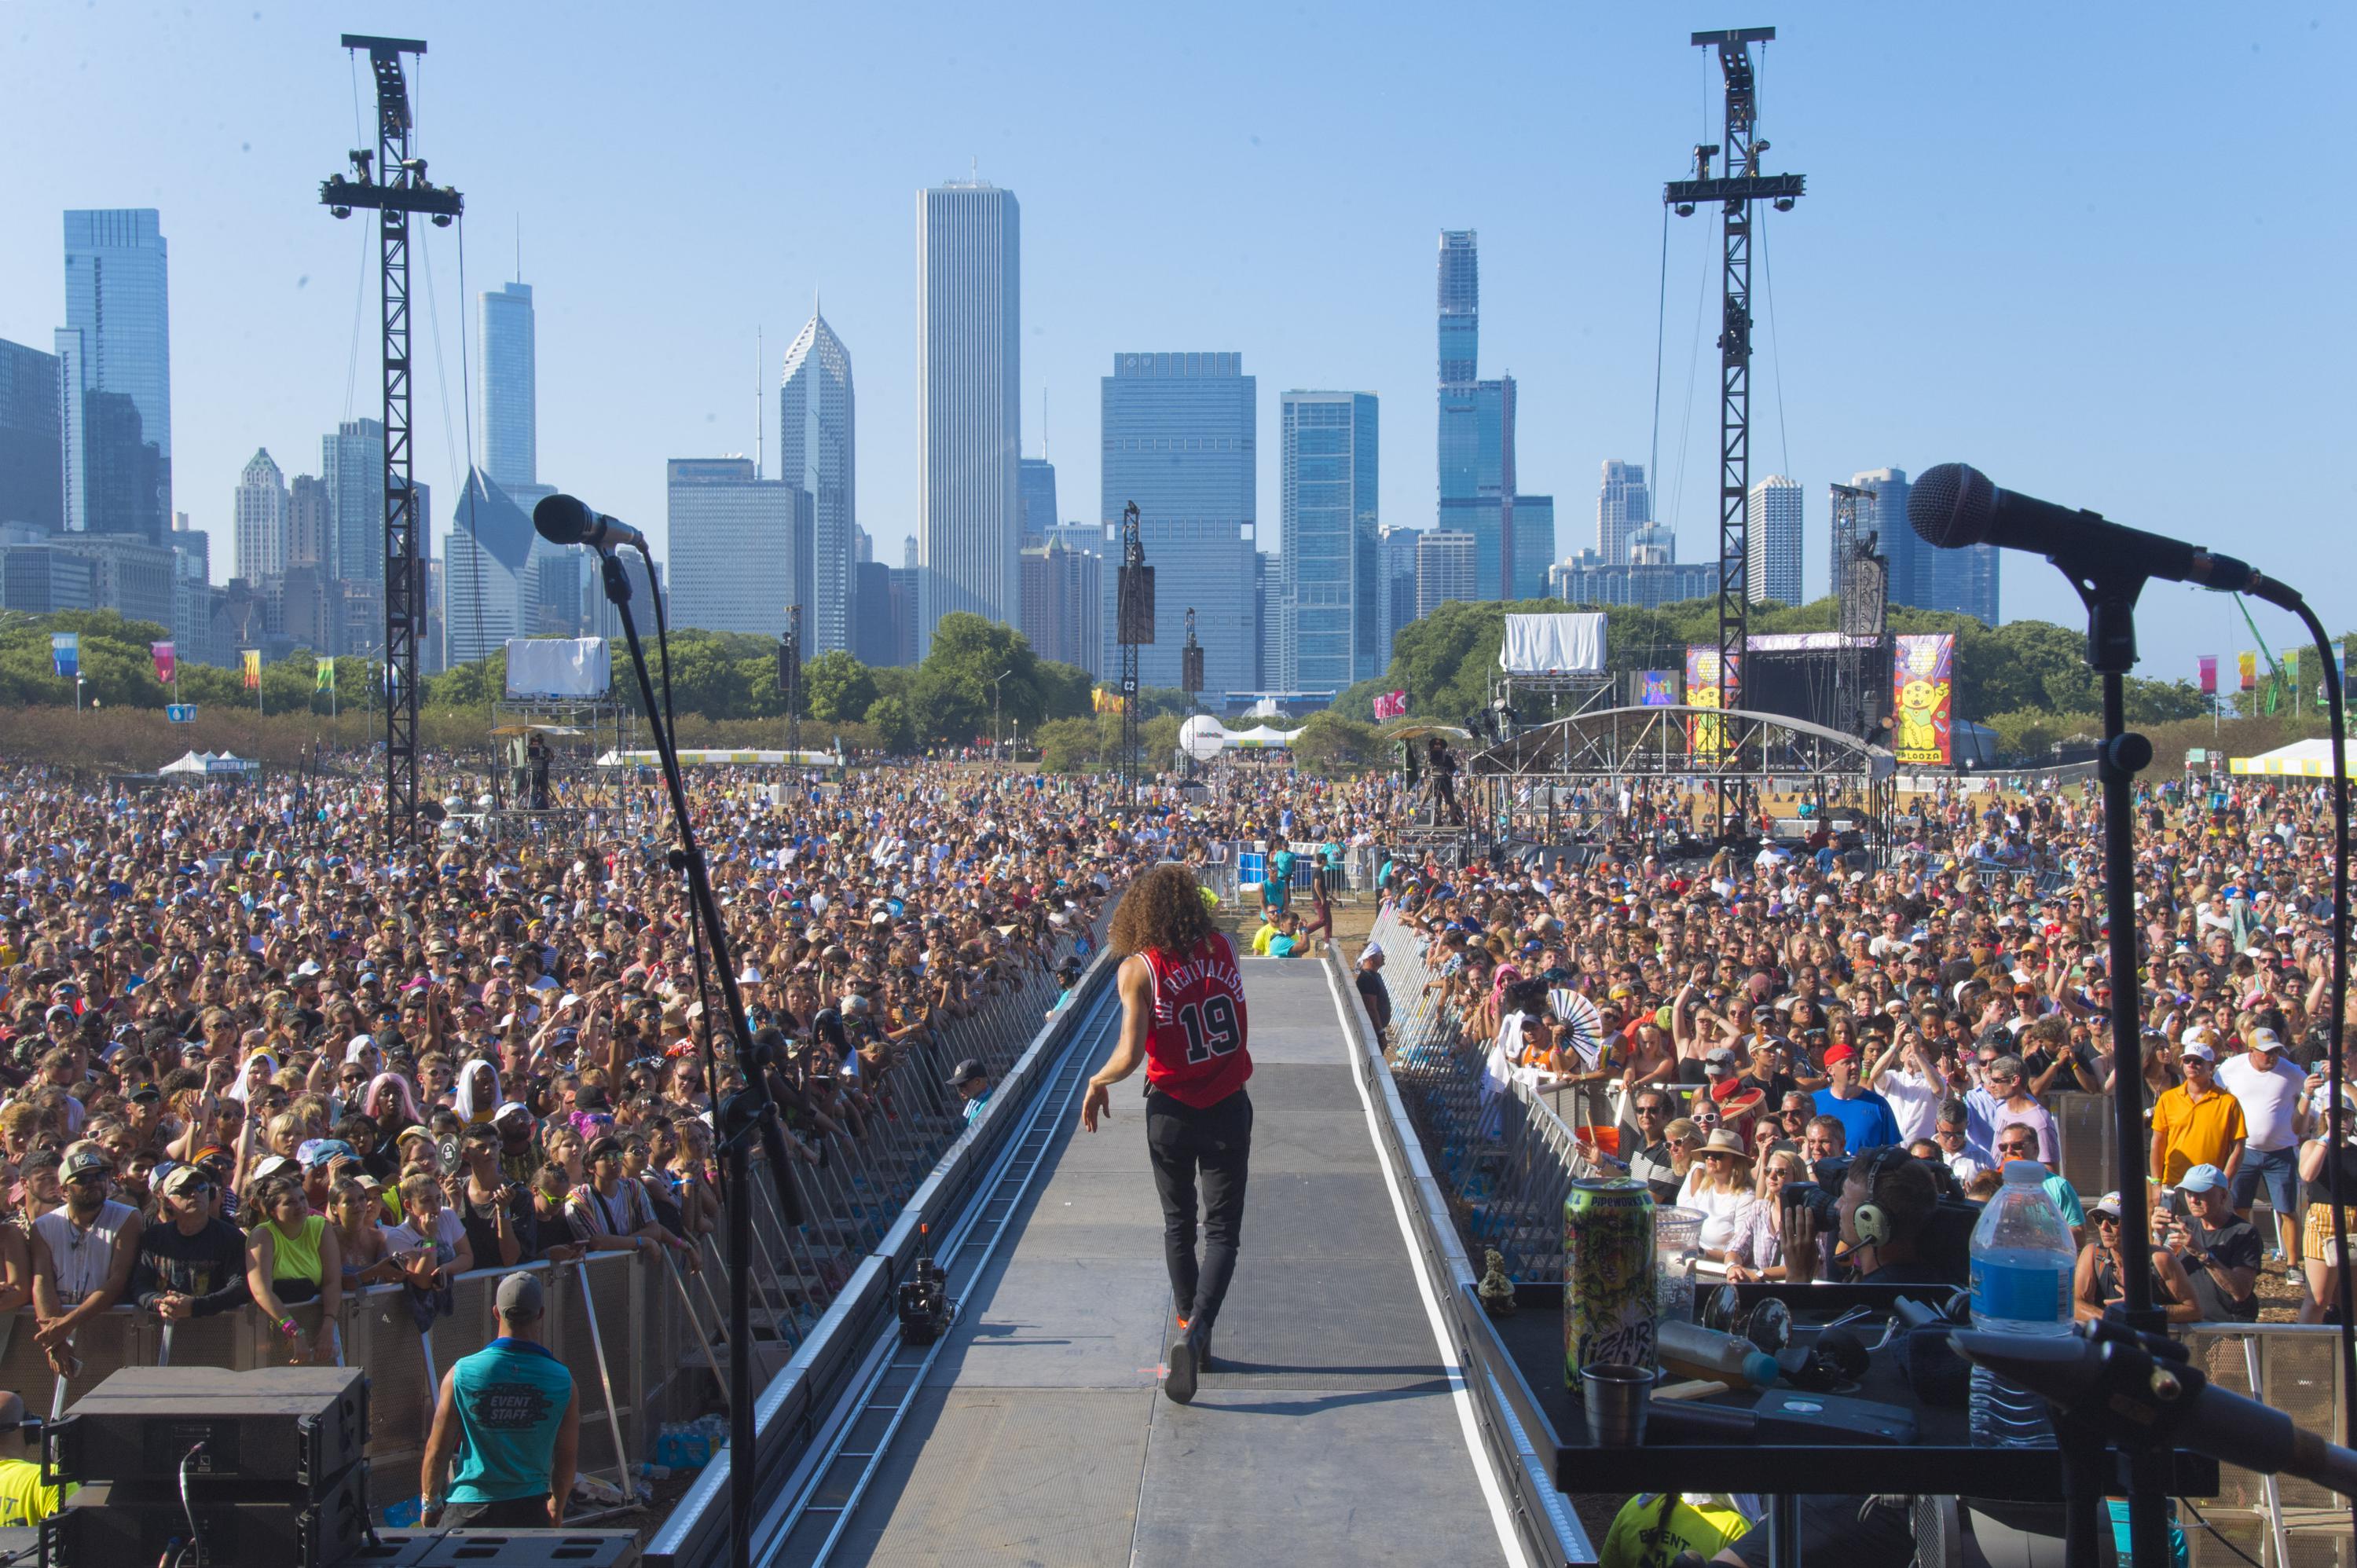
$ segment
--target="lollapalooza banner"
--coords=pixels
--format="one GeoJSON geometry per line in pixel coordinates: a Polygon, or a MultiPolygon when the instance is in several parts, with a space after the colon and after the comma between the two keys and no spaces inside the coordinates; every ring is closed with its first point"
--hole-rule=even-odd
{"type": "MultiPolygon", "coordinates": [[[[1740,655],[1731,658],[1723,682],[1719,650],[1713,646],[1689,645],[1686,650],[1684,678],[1685,705],[1703,708],[1726,708],[1735,706],[1741,678],[1740,655]]],[[[1689,754],[1700,757],[1717,758],[1726,749],[1721,720],[1696,714],[1688,717],[1689,754]]]]}
{"type": "Polygon", "coordinates": [[[1947,767],[1952,761],[1953,635],[1950,634],[1904,634],[1895,637],[1893,688],[1898,711],[1893,746],[1898,762],[1947,767]]]}

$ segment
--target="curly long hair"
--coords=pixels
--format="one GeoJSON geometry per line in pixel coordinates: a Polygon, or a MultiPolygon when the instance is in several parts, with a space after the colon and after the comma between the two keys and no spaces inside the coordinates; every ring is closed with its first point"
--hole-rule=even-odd
{"type": "Polygon", "coordinates": [[[1190,952],[1196,945],[1217,931],[1195,875],[1182,864],[1165,864],[1153,868],[1132,883],[1118,905],[1110,926],[1109,941],[1117,954],[1127,955],[1153,950],[1174,955],[1190,952]]]}

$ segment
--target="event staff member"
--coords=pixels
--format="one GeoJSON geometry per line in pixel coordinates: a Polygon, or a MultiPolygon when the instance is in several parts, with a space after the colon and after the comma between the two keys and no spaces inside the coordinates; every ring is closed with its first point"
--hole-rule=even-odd
{"type": "Polygon", "coordinates": [[[1125,893],[1111,922],[1110,940],[1124,957],[1116,977],[1125,1019],[1112,1058],[1090,1079],[1082,1112],[1082,1129],[1094,1133],[1100,1115],[1110,1115],[1110,1088],[1146,1064],[1147,1148],[1166,1221],[1166,1254],[1180,1329],[1168,1352],[1163,1391],[1180,1404],[1190,1401],[1236,1262],[1247,1181],[1254,1109],[1243,1087],[1252,1072],[1242,980],[1229,940],[1214,927],[1192,874],[1183,865],[1165,864],[1142,875],[1125,893]],[[1199,1174],[1201,1190],[1203,1247],[1197,1251],[1199,1174]]]}
{"type": "Polygon", "coordinates": [[[579,1434],[578,1396],[571,1373],[539,1340],[545,1294],[537,1276],[518,1271],[500,1280],[494,1303],[502,1335],[484,1349],[457,1361],[443,1379],[422,1466],[423,1521],[430,1528],[534,1529],[561,1527],[575,1477],[579,1434]],[[455,1455],[458,1466],[446,1499],[442,1481],[455,1455]]]}

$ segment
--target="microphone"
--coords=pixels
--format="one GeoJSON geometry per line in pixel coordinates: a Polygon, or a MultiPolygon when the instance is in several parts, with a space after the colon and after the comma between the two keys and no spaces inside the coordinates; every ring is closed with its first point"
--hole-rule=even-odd
{"type": "Polygon", "coordinates": [[[1908,521],[1920,538],[1939,548],[1953,549],[1986,543],[2042,554],[2073,575],[2103,575],[2095,567],[2132,566],[2147,577],[2190,583],[2216,590],[2251,594],[2287,608],[2297,608],[2300,596],[2288,586],[2264,575],[2246,563],[2179,540],[2115,523],[2090,510],[2077,510],[1996,487],[1985,475],[1966,465],[1948,462],[1930,468],[1916,479],[1908,500],[1908,521]]]}
{"type": "Polygon", "coordinates": [[[598,513],[574,497],[558,493],[543,499],[534,508],[532,521],[538,534],[554,543],[565,545],[579,543],[601,551],[627,544],[647,553],[647,540],[640,531],[616,518],[598,513]]]}

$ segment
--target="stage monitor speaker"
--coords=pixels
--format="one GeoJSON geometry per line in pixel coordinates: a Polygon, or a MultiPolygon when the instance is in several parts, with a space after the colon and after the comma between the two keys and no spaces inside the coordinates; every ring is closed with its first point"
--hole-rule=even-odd
{"type": "Polygon", "coordinates": [[[49,1568],[107,1568],[162,1563],[174,1542],[190,1545],[190,1518],[195,1521],[195,1548],[174,1561],[187,1568],[326,1568],[342,1563],[359,1544],[367,1521],[367,1464],[353,1464],[314,1497],[292,1487],[193,1485],[185,1507],[175,1481],[102,1482],[84,1486],[41,1525],[41,1561],[49,1568]]]}
{"type": "Polygon", "coordinates": [[[192,1479],[266,1483],[320,1492],[334,1485],[364,1450],[369,1437],[368,1380],[359,1369],[286,1367],[239,1371],[223,1369],[140,1367],[117,1371],[76,1402],[44,1435],[45,1466],[56,1477],[86,1485],[97,1482],[178,1482],[180,1464],[200,1442],[204,1445],[188,1471],[192,1479]]]}

